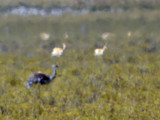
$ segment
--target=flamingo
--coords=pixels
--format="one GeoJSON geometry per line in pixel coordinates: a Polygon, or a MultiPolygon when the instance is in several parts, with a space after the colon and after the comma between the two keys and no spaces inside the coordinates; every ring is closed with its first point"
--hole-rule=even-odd
{"type": "Polygon", "coordinates": [[[63,45],[63,48],[56,48],[58,47],[53,48],[51,55],[52,53],[52,56],[55,56],[60,57],[63,53],[64,49],[65,51],[66,45],[65,43],[61,44],[63,45]]]}
{"type": "Polygon", "coordinates": [[[103,48],[99,48],[95,49],[94,54],[96,56],[102,56],[104,52],[107,48],[107,46],[105,44],[103,48]]]}
{"type": "Polygon", "coordinates": [[[50,34],[48,33],[42,32],[41,34],[40,32],[40,37],[41,39],[46,41],[47,40],[50,38],[50,34]]]}

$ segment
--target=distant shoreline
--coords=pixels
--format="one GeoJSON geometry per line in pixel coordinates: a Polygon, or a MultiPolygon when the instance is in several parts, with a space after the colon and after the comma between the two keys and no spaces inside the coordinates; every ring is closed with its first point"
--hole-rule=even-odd
{"type": "MultiPolygon", "coordinates": [[[[47,8],[48,9],[38,6],[40,7],[31,7],[23,5],[20,6],[15,7],[11,6],[13,7],[8,7],[4,9],[0,9],[0,15],[18,15],[22,16],[39,15],[43,16],[46,15],[53,15],[58,16],[62,15],[66,13],[75,14],[79,14],[77,15],[81,14],[84,15],[82,14],[95,13],[104,12],[119,13],[129,10],[133,10],[137,8],[118,7],[111,7],[93,8],[95,9],[91,8],[85,8],[77,9],[70,7],[61,7],[57,8],[59,7],[47,8]]],[[[149,9],[147,8],[142,8],[145,9],[149,9]]]]}

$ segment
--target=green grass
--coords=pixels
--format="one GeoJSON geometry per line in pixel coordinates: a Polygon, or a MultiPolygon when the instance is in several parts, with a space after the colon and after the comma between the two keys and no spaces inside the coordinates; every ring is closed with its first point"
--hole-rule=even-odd
{"type": "Polygon", "coordinates": [[[20,119],[31,120],[35,119],[42,120],[50,120],[54,119],[61,120],[113,120],[142,120],[156,120],[160,119],[160,93],[159,95],[160,89],[160,50],[160,39],[159,10],[150,11],[148,10],[141,11],[135,10],[121,13],[108,13],[90,14],[77,16],[68,14],[59,17],[49,16],[44,17],[38,16],[23,17],[15,16],[1,16],[0,23],[0,49],[3,46],[7,47],[7,50],[1,50],[0,55],[0,119],[5,120],[5,119],[22,120],[20,119]],[[27,80],[32,73],[39,71],[49,74],[52,73],[51,64],[56,64],[60,66],[57,72],[57,77],[51,84],[42,86],[36,85],[29,90],[26,87],[27,80]],[[67,48],[62,56],[58,58],[51,57],[51,51],[54,46],[61,46],[62,41],[67,43],[67,48]],[[108,44],[108,48],[102,57],[95,57],[93,54],[96,47],[101,47],[106,43],[108,44]],[[41,41],[38,34],[44,31],[49,32],[51,36],[50,40],[46,41],[41,41]],[[100,35],[105,32],[111,32],[116,35],[105,41],[101,39],[100,35]],[[158,49],[148,52],[155,41],[158,49]],[[69,39],[64,39],[64,34],[66,31],[69,35],[69,39]],[[128,31],[132,32],[131,38],[126,35],[128,31]],[[6,27],[8,27],[8,37],[6,27]]]}

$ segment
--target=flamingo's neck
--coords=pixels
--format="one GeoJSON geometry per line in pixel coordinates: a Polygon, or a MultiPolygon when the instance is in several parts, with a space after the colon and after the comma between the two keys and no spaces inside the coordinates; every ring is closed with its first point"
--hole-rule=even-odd
{"type": "Polygon", "coordinates": [[[63,50],[67,47],[65,46],[67,45],[63,44],[63,50]]]}
{"type": "Polygon", "coordinates": [[[104,52],[107,48],[105,45],[102,50],[104,52]]]}

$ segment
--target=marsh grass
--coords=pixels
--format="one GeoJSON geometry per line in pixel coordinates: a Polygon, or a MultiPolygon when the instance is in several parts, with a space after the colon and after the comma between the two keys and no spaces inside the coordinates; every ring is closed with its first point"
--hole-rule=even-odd
{"type": "Polygon", "coordinates": [[[1,16],[0,23],[0,69],[0,119],[26,119],[31,120],[35,119],[42,120],[48,119],[77,120],[88,120],[93,119],[97,120],[114,119],[122,119],[129,120],[138,119],[155,120],[160,119],[159,109],[160,93],[160,78],[160,62],[159,64],[160,57],[159,50],[160,46],[159,37],[159,11],[139,11],[135,10],[118,14],[114,13],[104,13],[76,16],[68,14],[59,17],[49,16],[44,17],[38,16],[25,17],[15,16],[1,16]],[[57,64],[60,66],[57,72],[57,77],[51,84],[42,86],[38,85],[33,86],[29,91],[26,87],[27,79],[34,72],[40,71],[48,74],[52,74],[51,64],[57,64]],[[67,42],[67,47],[62,56],[58,58],[51,57],[51,51],[53,47],[60,46],[63,41],[67,42]],[[98,47],[102,47],[105,42],[109,45],[103,56],[99,57],[94,56],[94,49],[98,47]],[[47,41],[43,41],[39,39],[39,33],[45,31],[50,32],[51,38],[47,41]],[[105,32],[111,32],[115,34],[115,36],[105,41],[101,39],[100,35],[105,32]],[[156,42],[156,48],[149,52],[153,42],[156,42]],[[67,30],[69,37],[68,39],[64,39],[64,34],[67,30]],[[128,31],[133,32],[130,37],[126,36],[128,31]],[[7,49],[1,49],[4,45],[7,49]],[[6,26],[9,29],[6,31],[6,26]]]}

